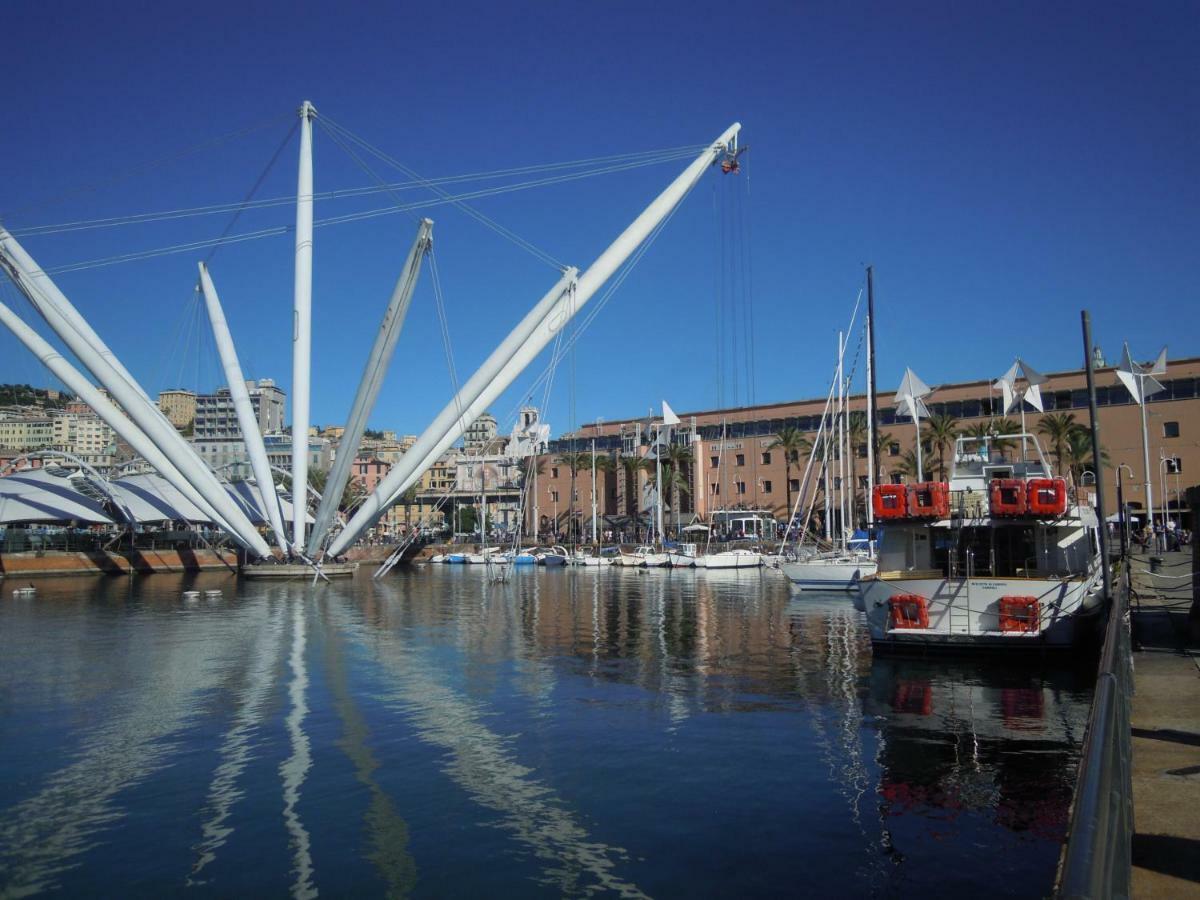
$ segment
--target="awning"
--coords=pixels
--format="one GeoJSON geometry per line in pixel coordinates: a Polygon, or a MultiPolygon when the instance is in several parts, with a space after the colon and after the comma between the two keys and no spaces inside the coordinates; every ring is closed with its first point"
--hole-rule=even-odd
{"type": "Polygon", "coordinates": [[[97,493],[96,489],[78,473],[56,468],[28,470],[0,478],[0,523],[33,522],[77,522],[93,524],[111,524],[115,521],[106,513],[101,502],[88,495],[97,493]]]}

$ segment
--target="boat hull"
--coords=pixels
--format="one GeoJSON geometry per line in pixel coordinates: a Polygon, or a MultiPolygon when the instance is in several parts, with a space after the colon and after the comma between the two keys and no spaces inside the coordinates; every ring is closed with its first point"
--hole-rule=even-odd
{"type": "Polygon", "coordinates": [[[703,567],[709,569],[728,569],[757,568],[762,566],[762,554],[750,551],[729,551],[720,553],[707,555],[704,558],[703,567]]]}
{"type": "Polygon", "coordinates": [[[811,560],[796,562],[781,562],[779,567],[794,585],[802,590],[818,590],[823,591],[836,590],[853,591],[858,589],[862,579],[876,575],[877,565],[871,561],[850,561],[846,562],[811,560]]]}
{"type": "Polygon", "coordinates": [[[868,578],[861,582],[854,605],[865,613],[872,642],[878,647],[905,650],[1025,649],[1071,648],[1092,636],[1103,608],[1099,569],[1082,579],[1021,579],[954,579],[940,578],[890,579],[868,578]],[[1041,614],[1037,632],[1001,632],[999,607],[1001,597],[1037,597],[1041,614]],[[927,598],[929,628],[894,629],[888,602],[892,596],[908,594],[927,598]]]}

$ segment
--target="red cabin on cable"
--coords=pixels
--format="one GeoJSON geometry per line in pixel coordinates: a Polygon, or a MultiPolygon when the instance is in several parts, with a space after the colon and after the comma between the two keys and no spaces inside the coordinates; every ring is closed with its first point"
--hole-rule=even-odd
{"type": "Polygon", "coordinates": [[[1000,632],[1037,633],[1041,631],[1040,614],[1040,605],[1038,599],[1032,596],[1001,596],[999,603],[1000,632]]]}
{"type": "Polygon", "coordinates": [[[1062,515],[1066,512],[1067,504],[1067,486],[1064,478],[1036,478],[1029,480],[1027,490],[1027,503],[1029,511],[1032,515],[1043,517],[1054,517],[1062,515]]]}
{"type": "Polygon", "coordinates": [[[872,499],[873,510],[875,518],[880,520],[905,518],[908,514],[907,503],[907,490],[904,485],[894,484],[879,484],[874,489],[872,499]]]}
{"type": "Polygon", "coordinates": [[[912,630],[929,629],[928,600],[921,595],[909,594],[893,595],[888,599],[891,628],[912,630]]]}
{"type": "Polygon", "coordinates": [[[950,510],[949,487],[946,482],[925,482],[908,486],[907,498],[909,515],[915,518],[921,518],[944,519],[949,517],[950,510]]]}
{"type": "Polygon", "coordinates": [[[989,507],[992,516],[1021,516],[1027,513],[1026,490],[1026,484],[1024,480],[1014,478],[992,479],[989,494],[989,507]]]}

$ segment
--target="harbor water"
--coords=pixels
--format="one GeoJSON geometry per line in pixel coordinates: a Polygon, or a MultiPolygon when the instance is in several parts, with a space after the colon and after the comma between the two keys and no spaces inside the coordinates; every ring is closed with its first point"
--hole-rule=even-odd
{"type": "Polygon", "coordinates": [[[1091,662],[874,659],[864,623],[845,595],[796,594],[775,571],[661,571],[528,568],[494,584],[482,567],[425,566],[327,584],[247,582],[225,574],[37,581],[35,594],[14,595],[12,581],[0,583],[0,898],[39,894],[147,896],[574,896],[1045,896],[1052,886],[1092,690],[1091,662]]]}

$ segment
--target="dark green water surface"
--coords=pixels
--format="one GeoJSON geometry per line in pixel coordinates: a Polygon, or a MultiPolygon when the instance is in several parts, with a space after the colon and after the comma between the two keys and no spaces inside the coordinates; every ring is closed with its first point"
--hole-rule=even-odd
{"type": "Polygon", "coordinates": [[[1045,896],[1052,886],[1091,692],[1090,664],[874,660],[864,625],[846,597],[795,594],[777,572],[639,573],[635,570],[518,570],[508,583],[490,583],[482,568],[435,566],[323,585],[239,581],[231,575],[39,580],[37,598],[13,598],[11,579],[0,586],[0,895],[473,897],[613,895],[666,897],[1045,896]],[[184,589],[221,589],[222,598],[186,602],[184,589]]]}

